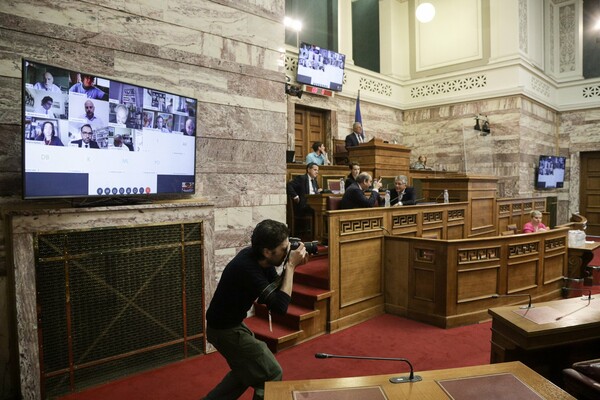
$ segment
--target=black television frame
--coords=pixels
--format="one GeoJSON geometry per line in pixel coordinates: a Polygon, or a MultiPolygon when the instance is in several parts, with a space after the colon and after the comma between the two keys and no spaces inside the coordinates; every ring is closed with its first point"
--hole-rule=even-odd
{"type": "MultiPolygon", "coordinates": [[[[296,75],[296,81],[299,83],[316,87],[322,88],[336,92],[341,92],[343,88],[346,57],[344,54],[305,42],[301,42],[298,51],[298,61],[296,75]],[[327,54],[323,59],[322,63],[319,63],[319,66],[323,66],[323,72],[325,72],[326,66],[334,64],[341,64],[341,67],[337,66],[341,71],[339,82],[330,80],[328,85],[322,84],[317,82],[313,82],[312,76],[300,74],[300,67],[310,68],[302,64],[307,58],[302,56],[303,48],[307,48],[306,47],[319,49],[319,55],[322,52],[327,54]]],[[[311,68],[313,71],[319,68],[311,68]]]]}
{"type": "MultiPolygon", "coordinates": [[[[22,102],[21,124],[22,162],[22,198],[26,200],[49,199],[108,199],[136,201],[160,197],[188,197],[196,193],[196,160],[198,128],[197,115],[198,99],[149,87],[108,78],[86,71],[80,71],[23,58],[21,90],[22,102]],[[181,153],[181,163],[168,164],[176,169],[182,164],[186,166],[180,173],[164,173],[158,166],[153,174],[149,171],[142,171],[149,178],[142,183],[124,187],[125,180],[115,181],[115,186],[97,187],[95,193],[92,192],[92,171],[71,172],[66,170],[58,172],[49,172],[42,169],[32,172],[27,169],[32,166],[27,158],[28,146],[44,139],[34,135],[40,133],[39,127],[51,121],[56,131],[68,133],[68,142],[61,147],[73,147],[72,132],[80,129],[87,121],[68,108],[72,102],[84,104],[91,99],[96,107],[103,106],[101,117],[106,117],[104,108],[108,109],[107,123],[93,132],[94,139],[98,138],[97,131],[102,131],[103,140],[112,140],[109,145],[114,146],[116,136],[121,135],[128,150],[119,154],[115,148],[106,147],[90,151],[109,151],[115,154],[105,154],[102,158],[119,157],[137,159],[138,163],[148,162],[141,156],[130,155],[144,153],[133,148],[133,139],[137,136],[150,135],[155,132],[166,133],[157,142],[161,140],[174,145],[173,157],[181,153]],[[77,94],[70,90],[75,83],[73,75],[79,78],[90,74],[99,88],[105,90],[105,98],[95,98],[85,94],[77,94]],[[147,113],[171,115],[172,131],[167,136],[166,132],[144,124],[143,118],[147,113]],[[52,90],[35,88],[38,80],[31,77],[45,76],[47,71],[58,75],[62,86],[52,90]],[[52,108],[53,114],[46,116],[39,113],[40,96],[53,96],[63,103],[58,109],[52,108]],[[126,121],[120,124],[116,116],[116,107],[121,104],[129,108],[126,121]],[[138,100],[126,99],[128,93],[120,87],[137,88],[138,100]],[[171,104],[158,104],[155,109],[153,92],[171,104]],[[110,92],[113,84],[119,87],[118,97],[110,92]],[[150,96],[152,103],[145,101],[146,96],[150,96]],[[188,118],[193,124],[187,123],[188,118]],[[189,125],[192,129],[186,130],[189,125]]],[[[140,172],[130,167],[116,172],[124,179],[128,179],[126,175],[140,172]]],[[[144,154],[156,160],[167,160],[155,150],[144,154]]],[[[49,154],[57,154],[60,147],[56,146],[49,154]]],[[[91,153],[93,158],[102,153],[91,153]]],[[[66,151],[63,156],[73,155],[66,151]]]]}
{"type": "Polygon", "coordinates": [[[545,190],[560,189],[564,187],[566,168],[566,156],[539,155],[538,163],[535,169],[535,190],[545,190]]]}

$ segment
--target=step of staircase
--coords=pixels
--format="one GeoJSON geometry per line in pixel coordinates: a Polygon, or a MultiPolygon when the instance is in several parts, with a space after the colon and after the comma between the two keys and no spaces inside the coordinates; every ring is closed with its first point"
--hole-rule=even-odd
{"type": "MultiPolygon", "coordinates": [[[[284,315],[272,313],[272,321],[292,328],[297,328],[300,324],[300,322],[315,317],[321,312],[312,308],[302,307],[292,303],[288,307],[287,313],[284,315]]],[[[268,320],[268,310],[266,306],[262,304],[255,303],[255,316],[268,320]]]]}
{"type": "Polygon", "coordinates": [[[316,303],[316,302],[328,299],[332,296],[333,293],[334,292],[328,289],[324,289],[295,282],[293,285],[292,296],[292,303],[296,304],[303,307],[310,308],[314,308],[316,303]]]}
{"type": "Polygon", "coordinates": [[[252,332],[254,332],[256,338],[265,342],[271,351],[274,353],[295,344],[295,340],[302,334],[302,330],[296,330],[277,322],[272,321],[272,330],[271,332],[268,320],[257,316],[244,319],[244,322],[252,332]],[[288,342],[288,346],[284,344],[288,342]]]}

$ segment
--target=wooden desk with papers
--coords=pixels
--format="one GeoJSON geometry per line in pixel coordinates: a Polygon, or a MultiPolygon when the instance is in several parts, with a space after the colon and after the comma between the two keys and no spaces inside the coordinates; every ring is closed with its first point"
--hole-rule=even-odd
{"type": "Polygon", "coordinates": [[[273,382],[267,382],[265,386],[265,400],[333,400],[354,398],[366,400],[434,399],[481,400],[511,399],[518,398],[523,400],[536,399],[575,399],[520,362],[513,362],[440,370],[415,372],[423,381],[394,384],[389,381],[390,375],[383,375],[327,379],[315,379],[273,382]]]}

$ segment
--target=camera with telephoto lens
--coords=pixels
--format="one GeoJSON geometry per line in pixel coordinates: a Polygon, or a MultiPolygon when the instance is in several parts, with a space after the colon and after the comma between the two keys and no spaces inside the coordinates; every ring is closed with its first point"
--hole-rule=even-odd
{"type": "MultiPolygon", "coordinates": [[[[318,254],[318,241],[314,241],[310,242],[304,242],[305,250],[306,248],[307,253],[313,255],[318,254]]],[[[302,242],[300,238],[290,237],[289,239],[290,245],[290,249],[292,250],[296,250],[302,242]]]]}

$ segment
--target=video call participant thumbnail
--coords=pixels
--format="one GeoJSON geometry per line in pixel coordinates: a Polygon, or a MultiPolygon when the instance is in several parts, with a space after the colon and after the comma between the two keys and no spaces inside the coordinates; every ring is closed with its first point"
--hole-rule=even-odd
{"type": "Polygon", "coordinates": [[[64,146],[60,139],[57,135],[54,124],[49,121],[47,121],[42,124],[42,134],[35,140],[40,141],[44,141],[44,145],[60,146],[64,146]]]}
{"type": "Polygon", "coordinates": [[[88,98],[102,100],[107,100],[109,95],[102,90],[95,86],[95,82],[96,78],[94,76],[87,74],[81,74],[81,82],[77,83],[70,87],[70,92],[85,94],[88,98]]]}
{"type": "Polygon", "coordinates": [[[82,139],[71,141],[71,145],[76,146],[80,148],[86,148],[99,149],[99,145],[96,141],[92,140],[93,134],[93,130],[90,124],[85,124],[81,126],[80,131],[82,139]]]}

